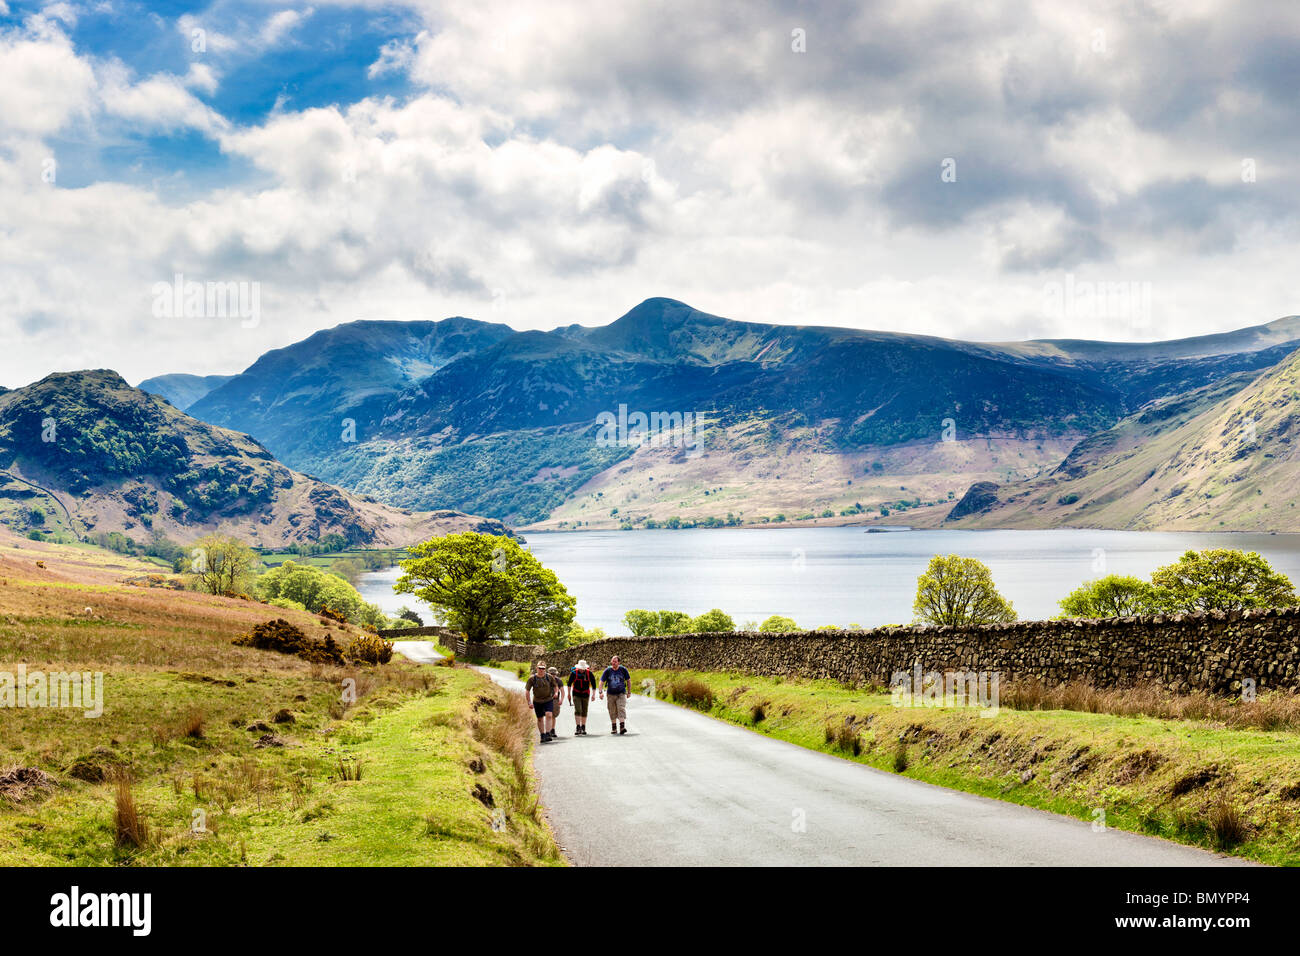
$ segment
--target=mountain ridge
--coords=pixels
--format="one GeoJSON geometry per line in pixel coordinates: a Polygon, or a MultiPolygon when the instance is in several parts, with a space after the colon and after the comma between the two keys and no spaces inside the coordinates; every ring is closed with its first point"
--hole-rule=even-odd
{"type": "MultiPolygon", "coordinates": [[[[817,453],[840,458],[846,490],[855,481],[849,459],[897,460],[903,476],[922,459],[890,452],[953,435],[999,443],[1000,452],[967,457],[952,481],[927,483],[933,493],[963,492],[974,480],[1020,480],[1051,466],[1048,449],[1110,428],[1148,403],[1274,364],[1300,344],[1300,320],[1293,316],[1227,333],[1150,343],[1112,343],[1062,339],[1000,344],[826,326],[790,326],[738,321],[705,313],[675,299],[656,297],[639,303],[609,324],[523,332],[462,317],[450,319],[430,362],[401,369],[393,341],[440,323],[347,322],[265,356],[190,408],[195,416],[256,435],[287,464],[402,507],[423,507],[435,499],[516,523],[541,524],[612,483],[608,469],[653,467],[632,447],[594,448],[596,416],[625,406],[647,412],[693,412],[718,436],[736,463],[773,454],[774,467],[750,471],[777,474],[777,446],[793,448],[815,430],[817,453]],[[358,338],[364,355],[339,363],[331,360],[358,338]],[[283,368],[283,355],[294,357],[296,368],[283,368]]],[[[660,515],[676,491],[665,490],[617,504],[595,526],[639,525],[660,515]]],[[[860,500],[827,491],[805,503],[790,489],[776,506],[838,512],[860,500]]]]}

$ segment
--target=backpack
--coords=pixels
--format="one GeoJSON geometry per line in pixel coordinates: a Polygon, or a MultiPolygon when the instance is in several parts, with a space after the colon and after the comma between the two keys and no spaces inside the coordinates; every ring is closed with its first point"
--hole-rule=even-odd
{"type": "Polygon", "coordinates": [[[626,684],[622,672],[621,667],[619,670],[611,669],[608,683],[609,685],[609,693],[614,694],[623,694],[626,690],[626,684]]]}
{"type": "Polygon", "coordinates": [[[573,692],[581,696],[586,696],[590,694],[592,676],[589,670],[585,671],[575,669],[572,673],[572,688],[573,692]]]}
{"type": "Polygon", "coordinates": [[[544,703],[551,700],[554,696],[555,692],[555,685],[552,679],[547,674],[540,682],[535,675],[529,679],[527,686],[531,688],[533,692],[533,699],[539,703],[544,703]]]}

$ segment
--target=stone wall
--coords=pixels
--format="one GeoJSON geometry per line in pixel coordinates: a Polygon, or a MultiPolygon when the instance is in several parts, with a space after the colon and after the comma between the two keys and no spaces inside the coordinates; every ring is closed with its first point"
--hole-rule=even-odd
{"type": "MultiPolygon", "coordinates": [[[[1108,619],[1031,622],[963,628],[918,626],[855,631],[819,631],[777,635],[748,632],[636,638],[609,638],[544,655],[548,663],[567,668],[583,657],[599,671],[616,653],[629,668],[675,668],[740,672],[765,676],[790,675],[887,686],[896,671],[998,671],[1001,681],[1035,678],[1051,684],[1082,680],[1102,688],[1154,683],[1174,692],[1238,693],[1243,677],[1255,680],[1257,689],[1300,688],[1300,608],[1292,609],[1108,619]]],[[[477,656],[524,661],[536,660],[540,647],[471,645],[477,656]]]]}
{"type": "Polygon", "coordinates": [[[450,627],[433,625],[429,626],[403,628],[383,629],[378,631],[378,635],[388,640],[404,640],[422,637],[436,637],[446,646],[451,646],[457,637],[464,637],[450,627]]]}

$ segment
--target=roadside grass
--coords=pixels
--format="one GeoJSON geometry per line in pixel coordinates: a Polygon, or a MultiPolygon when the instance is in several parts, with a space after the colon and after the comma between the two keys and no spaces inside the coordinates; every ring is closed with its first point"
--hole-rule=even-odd
{"type": "Polygon", "coordinates": [[[13,544],[0,538],[0,670],[103,671],[104,708],[98,719],[67,708],[0,708],[0,865],[505,865],[561,863],[554,841],[537,813],[523,705],[469,669],[427,667],[399,660],[381,666],[329,667],[230,643],[254,623],[283,616],[315,638],[329,631],[344,645],[358,632],[303,614],[246,601],[122,584],[123,576],[138,573],[138,562],[117,555],[110,559],[68,546],[13,544]]]}
{"type": "Polygon", "coordinates": [[[888,692],[844,686],[834,681],[756,677],[742,674],[637,669],[633,684],[649,688],[659,699],[680,701],[709,715],[791,743],[932,783],[1133,831],[1280,865],[1300,865],[1300,734],[1290,730],[1265,730],[1208,719],[1176,719],[1063,710],[1000,710],[992,717],[969,708],[895,707],[888,692]],[[706,706],[700,684],[712,691],[712,704],[706,706]]]}

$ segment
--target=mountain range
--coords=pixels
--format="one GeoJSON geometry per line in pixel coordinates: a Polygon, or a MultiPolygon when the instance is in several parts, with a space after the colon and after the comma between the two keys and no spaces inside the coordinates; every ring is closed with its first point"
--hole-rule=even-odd
{"type": "MultiPolygon", "coordinates": [[[[900,333],[743,322],[704,313],[671,298],[648,299],[608,325],[525,332],[468,319],[348,322],[264,355],[241,374],[207,383],[170,375],[144,382],[203,421],[251,435],[290,467],[402,508],[456,508],[531,527],[645,527],[663,523],[745,524],[798,520],[835,521],[948,519],[952,522],[1006,522],[1030,500],[1007,491],[1061,478],[1062,462],[1091,454],[1089,443],[1192,396],[1221,399],[1300,349],[1300,317],[1227,333],[1154,343],[1113,343],[1079,340],[979,343],[900,333]],[[701,422],[698,447],[601,442],[597,418],[623,407],[630,413],[695,414],[701,422]],[[974,484],[978,501],[963,501],[974,484]]],[[[1131,522],[1143,519],[1091,504],[1100,521],[1131,522]]],[[[1044,510],[1025,522],[1066,520],[1044,510]]],[[[1091,471],[1110,468],[1089,458],[1091,471]]]]}

